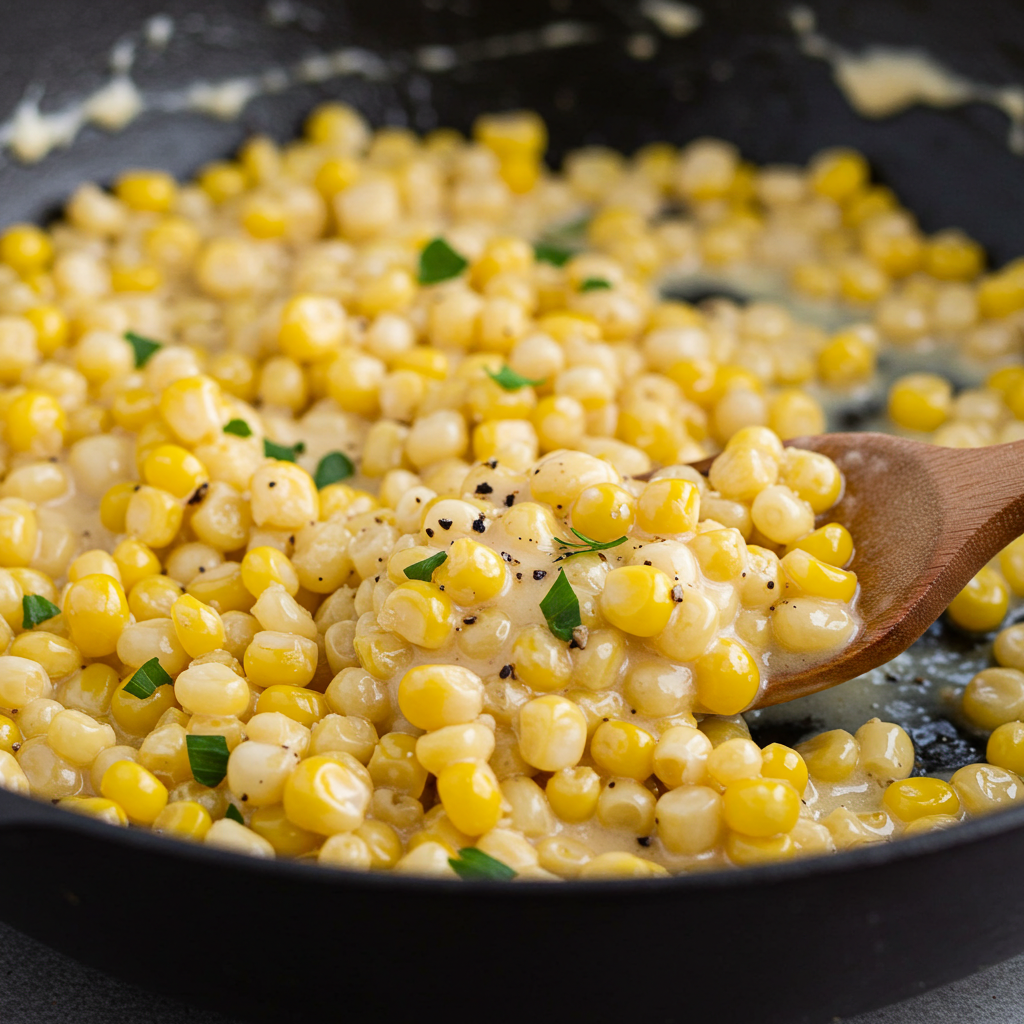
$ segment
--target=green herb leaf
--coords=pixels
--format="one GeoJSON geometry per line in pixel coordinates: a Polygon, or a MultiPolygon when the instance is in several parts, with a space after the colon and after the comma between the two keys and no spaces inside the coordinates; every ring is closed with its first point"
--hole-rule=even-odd
{"type": "Polygon", "coordinates": [[[35,594],[31,595],[24,595],[22,600],[23,612],[23,620],[22,627],[27,630],[59,614],[60,608],[41,595],[35,594]]]}
{"type": "Polygon", "coordinates": [[[575,555],[610,549],[618,546],[626,542],[627,537],[623,536],[608,542],[600,542],[587,537],[575,529],[570,527],[572,533],[578,538],[579,542],[561,538],[556,538],[557,543],[565,549],[576,549],[574,550],[565,550],[553,560],[557,562],[575,555]]]}
{"type": "Polygon", "coordinates": [[[326,455],[319,461],[314,478],[315,486],[320,489],[350,477],[355,474],[355,467],[351,460],[343,453],[339,451],[332,451],[326,455]]]}
{"type": "Polygon", "coordinates": [[[232,820],[244,825],[244,818],[242,814],[234,803],[229,803],[228,807],[225,813],[224,817],[232,820]]]}
{"type": "Polygon", "coordinates": [[[505,863],[476,848],[468,847],[458,850],[458,856],[449,858],[449,863],[460,878],[468,880],[487,880],[510,881],[517,876],[517,872],[505,863]]]}
{"type": "Polygon", "coordinates": [[[246,421],[238,418],[233,418],[223,428],[224,433],[244,438],[252,436],[252,430],[246,421]]]}
{"type": "Polygon", "coordinates": [[[534,245],[534,253],[537,261],[547,263],[559,267],[563,267],[574,254],[572,250],[554,244],[541,242],[534,245]]]}
{"type": "Polygon", "coordinates": [[[159,686],[172,684],[171,678],[161,666],[158,659],[154,657],[142,665],[133,675],[124,687],[123,691],[141,699],[145,699],[151,696],[159,686]]]}
{"type": "Polygon", "coordinates": [[[428,285],[444,281],[456,277],[464,271],[468,265],[468,261],[458,253],[442,238],[435,238],[425,246],[420,255],[418,277],[420,284],[428,285]]]}
{"type": "Polygon", "coordinates": [[[527,378],[517,373],[508,366],[504,365],[497,373],[487,370],[488,376],[503,389],[507,391],[515,391],[527,386],[538,386],[544,383],[544,379],[535,380],[527,378]]]}
{"type": "Polygon", "coordinates": [[[156,351],[163,347],[161,343],[157,342],[131,331],[126,331],[124,337],[131,345],[134,351],[135,368],[143,368],[156,351]]]}
{"type": "Polygon", "coordinates": [[[186,735],[186,745],[189,762],[195,780],[201,784],[212,788],[218,786],[225,776],[227,771],[229,752],[226,738],[222,735],[186,735]]]}
{"type": "Polygon", "coordinates": [[[296,462],[297,455],[305,451],[305,443],[300,441],[293,446],[288,446],[277,444],[267,439],[264,439],[264,450],[265,456],[282,461],[296,462]]]}
{"type": "Polygon", "coordinates": [[[433,573],[448,557],[446,552],[442,551],[434,555],[408,566],[404,571],[407,578],[421,581],[430,582],[433,573]]]}
{"type": "Polygon", "coordinates": [[[579,287],[579,292],[588,292],[598,290],[607,290],[612,288],[611,284],[606,279],[593,277],[585,279],[579,287]]]}
{"type": "Polygon", "coordinates": [[[551,633],[565,642],[570,642],[573,638],[573,630],[582,625],[579,601],[562,569],[559,570],[557,579],[540,603],[540,608],[544,615],[551,633]]]}

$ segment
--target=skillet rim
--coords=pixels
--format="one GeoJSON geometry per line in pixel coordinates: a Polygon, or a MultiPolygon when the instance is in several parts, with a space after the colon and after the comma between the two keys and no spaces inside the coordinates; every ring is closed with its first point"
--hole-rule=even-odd
{"type": "Polygon", "coordinates": [[[166,853],[200,865],[217,864],[282,881],[368,886],[373,889],[391,889],[397,893],[433,891],[517,898],[517,894],[550,892],[553,898],[567,899],[599,893],[619,896],[674,891],[746,889],[783,884],[804,878],[846,874],[940,854],[960,847],[982,843],[997,835],[1018,831],[1024,833],[1024,804],[922,835],[866,845],[861,848],[755,866],[717,868],[662,877],[633,879],[568,879],[563,886],[544,880],[525,880],[514,883],[487,880],[462,880],[380,871],[366,872],[320,866],[316,863],[284,858],[261,859],[132,827],[118,827],[81,814],[46,805],[32,797],[0,790],[0,833],[21,830],[80,833],[115,845],[166,853]],[[32,811],[6,821],[9,801],[32,811]]]}

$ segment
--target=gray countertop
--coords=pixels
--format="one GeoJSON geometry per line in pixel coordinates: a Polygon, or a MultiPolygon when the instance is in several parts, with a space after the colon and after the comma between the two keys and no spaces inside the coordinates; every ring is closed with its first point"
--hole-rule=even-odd
{"type": "MultiPolygon", "coordinates": [[[[240,1020],[154,995],[116,981],[80,965],[0,924],[0,1020],[5,1024],[246,1024],[240,1020]]],[[[881,1010],[845,1020],[845,1024],[1020,1024],[1024,1019],[1024,954],[961,981],[881,1010]]],[[[289,1024],[305,1024],[297,1019],[289,1024]]]]}

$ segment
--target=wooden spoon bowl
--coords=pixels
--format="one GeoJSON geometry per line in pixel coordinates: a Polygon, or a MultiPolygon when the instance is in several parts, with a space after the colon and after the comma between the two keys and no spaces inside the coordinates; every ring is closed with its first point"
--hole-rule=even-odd
{"type": "Polygon", "coordinates": [[[770,676],[751,707],[762,707],[786,701],[842,683],[892,659],[919,638],[978,571],[1011,540],[1024,533],[1024,441],[976,449],[945,448],[880,433],[837,433],[794,439],[787,444],[824,453],[838,465],[846,481],[843,497],[825,518],[845,525],[854,537],[855,553],[850,567],[861,583],[857,610],[863,622],[859,633],[845,649],[824,662],[770,676]]]}

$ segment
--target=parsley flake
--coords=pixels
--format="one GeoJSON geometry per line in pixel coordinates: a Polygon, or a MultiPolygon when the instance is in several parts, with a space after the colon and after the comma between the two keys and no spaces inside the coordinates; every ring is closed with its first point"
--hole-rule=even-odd
{"type": "Polygon", "coordinates": [[[224,433],[244,438],[252,436],[252,430],[246,421],[238,418],[233,418],[223,428],[224,433]]]}
{"type": "Polygon", "coordinates": [[[264,438],[264,450],[265,456],[271,458],[281,461],[297,462],[296,456],[305,452],[305,443],[301,441],[292,446],[287,446],[278,444],[264,438]]]}
{"type": "Polygon", "coordinates": [[[340,451],[332,451],[324,456],[319,462],[314,477],[316,488],[321,489],[350,477],[355,474],[355,467],[349,457],[340,451]]]}
{"type": "Polygon", "coordinates": [[[23,629],[29,629],[60,614],[60,608],[41,595],[34,594],[32,595],[24,595],[22,600],[23,614],[23,629]]]}
{"type": "Polygon", "coordinates": [[[202,785],[214,788],[222,781],[226,774],[229,754],[226,738],[222,735],[186,735],[186,745],[189,762],[195,780],[202,785]]]}
{"type": "Polygon", "coordinates": [[[459,850],[457,857],[449,857],[449,864],[459,877],[466,880],[487,880],[510,881],[517,876],[517,872],[505,863],[476,848],[466,847],[459,850]]]}
{"type": "Polygon", "coordinates": [[[575,529],[570,527],[571,532],[580,540],[574,541],[562,538],[556,538],[557,542],[564,550],[553,560],[557,562],[575,555],[605,550],[616,547],[626,542],[627,537],[623,536],[607,542],[600,542],[587,537],[575,529]]]}
{"type": "Polygon", "coordinates": [[[431,582],[433,573],[448,557],[446,552],[442,551],[405,568],[404,573],[409,579],[431,582]]]}
{"type": "Polygon", "coordinates": [[[133,348],[135,368],[143,368],[149,360],[163,345],[157,342],[131,331],[126,331],[124,337],[133,348]]]}
{"type": "Polygon", "coordinates": [[[572,250],[553,244],[541,242],[534,245],[534,253],[537,261],[547,263],[557,267],[563,267],[574,254],[572,250]]]}
{"type": "Polygon", "coordinates": [[[503,365],[497,373],[487,370],[487,375],[505,391],[516,391],[527,386],[538,386],[544,383],[544,378],[539,380],[527,378],[517,373],[507,365],[503,365]]]}
{"type": "Polygon", "coordinates": [[[228,807],[225,813],[224,817],[234,821],[240,824],[244,825],[244,817],[240,811],[234,803],[229,803],[228,807]]]}
{"type": "Polygon", "coordinates": [[[608,290],[612,287],[609,281],[602,278],[592,277],[584,280],[579,287],[579,292],[588,292],[598,290],[608,290]]]}
{"type": "Polygon", "coordinates": [[[172,684],[172,680],[160,664],[158,658],[154,657],[139,667],[123,688],[125,692],[140,699],[147,699],[155,692],[158,687],[172,684]]]}
{"type": "Polygon", "coordinates": [[[420,284],[427,285],[438,283],[459,276],[466,268],[469,262],[456,251],[442,238],[434,238],[421,251],[419,263],[418,278],[420,284]]]}
{"type": "Polygon", "coordinates": [[[555,582],[540,603],[540,609],[544,615],[551,633],[568,644],[573,638],[573,630],[582,625],[579,601],[562,569],[560,568],[555,582]]]}

